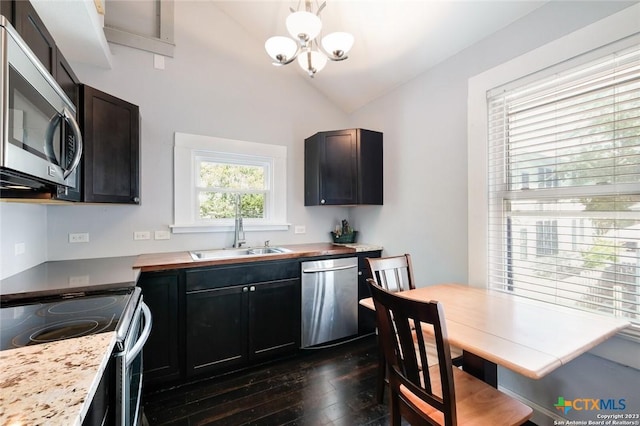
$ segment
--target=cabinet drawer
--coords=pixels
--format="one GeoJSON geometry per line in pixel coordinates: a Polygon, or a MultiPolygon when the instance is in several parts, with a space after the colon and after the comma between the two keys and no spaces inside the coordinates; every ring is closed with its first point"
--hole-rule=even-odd
{"type": "Polygon", "coordinates": [[[187,293],[215,288],[258,283],[268,281],[273,281],[300,277],[300,267],[298,261],[275,261],[247,263],[206,268],[186,271],[186,289],[187,293]]]}

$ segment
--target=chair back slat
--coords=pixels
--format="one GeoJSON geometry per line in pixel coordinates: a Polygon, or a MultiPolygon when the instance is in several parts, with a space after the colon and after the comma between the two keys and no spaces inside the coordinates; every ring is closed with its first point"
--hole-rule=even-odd
{"type": "Polygon", "coordinates": [[[388,291],[401,291],[414,289],[415,285],[413,281],[413,273],[412,269],[411,258],[409,254],[405,254],[400,256],[387,257],[383,258],[366,258],[367,263],[371,277],[381,286],[388,291]]]}
{"type": "Polygon", "coordinates": [[[443,414],[446,425],[456,425],[455,393],[450,348],[448,341],[442,305],[437,301],[423,302],[412,300],[382,288],[372,279],[368,279],[375,307],[377,324],[385,356],[390,366],[389,376],[390,386],[398,388],[401,384],[411,392],[443,414]],[[437,351],[439,377],[431,378],[424,335],[428,330],[434,335],[437,351]]]}

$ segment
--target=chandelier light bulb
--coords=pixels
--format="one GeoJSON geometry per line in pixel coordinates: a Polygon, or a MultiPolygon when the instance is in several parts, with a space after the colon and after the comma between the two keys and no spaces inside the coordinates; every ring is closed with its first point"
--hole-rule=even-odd
{"type": "Polygon", "coordinates": [[[347,54],[354,44],[354,38],[352,34],[345,32],[333,32],[322,38],[322,45],[325,51],[332,55],[334,60],[342,60],[347,58],[347,54]]]}
{"type": "Polygon", "coordinates": [[[296,39],[302,40],[304,42],[315,39],[319,34],[322,28],[322,23],[319,17],[311,12],[299,11],[289,15],[286,20],[286,26],[290,34],[296,39]]]}
{"type": "Polygon", "coordinates": [[[312,77],[317,72],[321,71],[325,66],[327,62],[327,57],[321,52],[308,50],[300,53],[297,59],[299,64],[301,68],[305,71],[312,77]]]}
{"type": "Polygon", "coordinates": [[[273,65],[281,65],[290,62],[293,58],[294,60],[298,47],[296,42],[290,38],[282,36],[275,36],[268,39],[265,43],[265,49],[271,58],[275,61],[273,65]]]}

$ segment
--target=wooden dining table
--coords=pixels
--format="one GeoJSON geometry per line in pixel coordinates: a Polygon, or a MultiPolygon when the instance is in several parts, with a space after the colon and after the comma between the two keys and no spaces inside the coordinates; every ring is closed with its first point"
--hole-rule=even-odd
{"type": "MultiPolygon", "coordinates": [[[[438,301],[443,305],[447,331],[450,344],[463,349],[463,370],[497,387],[497,364],[529,378],[539,379],[604,341],[630,325],[629,321],[536,301],[510,294],[458,284],[440,284],[397,293],[408,298],[421,301],[438,301]]],[[[359,301],[362,305],[374,311],[373,300],[369,298],[359,301]]]]}

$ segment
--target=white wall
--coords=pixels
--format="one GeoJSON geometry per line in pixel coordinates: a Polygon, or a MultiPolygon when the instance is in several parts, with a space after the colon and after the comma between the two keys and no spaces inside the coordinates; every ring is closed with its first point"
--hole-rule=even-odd
{"type": "Polygon", "coordinates": [[[111,256],[155,252],[224,247],[232,245],[233,233],[172,234],[169,241],[133,241],[133,231],[166,230],[173,221],[173,136],[175,131],[288,146],[288,219],[293,224],[306,225],[307,234],[294,236],[293,227],[287,232],[247,232],[248,244],[261,244],[268,238],[272,244],[329,241],[329,232],[335,223],[347,214],[344,208],[303,208],[303,139],[318,131],[346,127],[348,117],[313,90],[306,76],[293,67],[279,69],[272,66],[260,44],[247,38],[246,34],[211,2],[190,2],[180,1],[175,3],[175,58],[166,58],[164,70],[153,69],[153,54],[117,45],[111,45],[113,69],[107,70],[80,64],[71,64],[81,81],[140,106],[142,121],[141,206],[95,205],[48,206],[48,230],[49,260],[111,256]],[[68,244],[69,232],[87,232],[91,235],[89,244],[68,244]],[[252,60],[246,61],[244,51],[248,51],[252,60]]]}
{"type": "Polygon", "coordinates": [[[0,279],[4,278],[39,264],[47,260],[47,218],[45,206],[36,204],[1,202],[0,207],[0,253],[0,279]],[[25,252],[16,254],[16,244],[23,246],[25,252]]]}
{"type": "MultiPolygon", "coordinates": [[[[468,180],[467,172],[476,170],[475,163],[483,161],[487,153],[481,149],[468,154],[467,120],[468,80],[478,74],[564,36],[630,5],[617,2],[551,2],[528,16],[457,55],[392,92],[367,105],[351,117],[353,125],[382,129],[385,136],[385,204],[381,209],[357,208],[355,215],[362,228],[372,230],[372,240],[383,243],[387,254],[412,253],[417,283],[483,281],[485,276],[470,275],[467,265],[481,263],[473,260],[486,249],[486,239],[478,238],[477,245],[468,246],[467,235],[485,227],[486,220],[476,212],[486,210],[486,202],[478,201],[476,196],[487,191],[475,175],[468,180]]],[[[553,424],[554,403],[560,395],[566,398],[591,398],[626,397],[633,413],[640,407],[637,392],[640,375],[637,363],[631,364],[630,359],[637,359],[638,343],[616,338],[596,348],[594,352],[610,358],[614,354],[620,357],[619,362],[614,362],[589,354],[580,357],[541,381],[529,380],[504,369],[499,370],[499,381],[507,390],[517,394],[538,411],[534,420],[540,426],[553,424]]],[[[577,53],[574,49],[567,47],[554,53],[566,60],[577,53]]],[[[590,36],[596,40],[605,34],[601,32],[590,36]]]]}
{"type": "Polygon", "coordinates": [[[383,209],[357,207],[353,213],[361,228],[368,231],[367,239],[384,245],[386,254],[394,255],[409,252],[417,259],[414,265],[417,282],[467,282],[467,80],[478,73],[571,32],[585,25],[630,5],[630,2],[550,2],[522,19],[462,52],[390,93],[369,104],[352,115],[351,124],[384,131],[384,183],[385,197],[383,209]]]}

